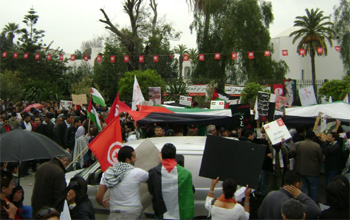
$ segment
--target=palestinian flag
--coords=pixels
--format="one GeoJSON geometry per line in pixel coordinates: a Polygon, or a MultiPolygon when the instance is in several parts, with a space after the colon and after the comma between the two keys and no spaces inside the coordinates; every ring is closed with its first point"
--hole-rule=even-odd
{"type": "Polygon", "coordinates": [[[215,88],[213,93],[212,100],[224,100],[225,102],[225,109],[227,109],[229,105],[230,105],[229,100],[231,100],[234,98],[232,97],[228,94],[221,90],[217,88],[215,88]]]}
{"type": "Polygon", "coordinates": [[[87,111],[88,116],[95,125],[97,127],[98,131],[101,131],[102,129],[99,118],[98,114],[95,108],[92,104],[92,98],[90,98],[90,100],[88,108],[88,113],[87,111]]]}
{"type": "Polygon", "coordinates": [[[192,180],[192,174],[187,170],[181,166],[173,159],[164,159],[160,165],[150,170],[149,177],[149,183],[148,181],[150,191],[153,196],[153,206],[155,210],[155,214],[159,217],[166,219],[192,219],[194,216],[194,202],[192,180]]]}
{"type": "Polygon", "coordinates": [[[94,88],[92,86],[91,91],[91,95],[94,103],[98,104],[104,107],[106,107],[105,101],[101,94],[94,88]]]}

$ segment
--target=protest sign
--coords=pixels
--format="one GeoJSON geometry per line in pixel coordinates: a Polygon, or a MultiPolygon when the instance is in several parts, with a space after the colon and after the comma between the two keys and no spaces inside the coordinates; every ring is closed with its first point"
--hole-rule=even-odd
{"type": "Polygon", "coordinates": [[[161,88],[159,87],[149,87],[149,102],[151,102],[153,106],[158,105],[162,104],[161,103],[161,88]]]}
{"type": "Polygon", "coordinates": [[[58,108],[63,109],[64,109],[68,110],[72,108],[73,102],[69,100],[60,100],[60,107],[58,108]]]}
{"type": "Polygon", "coordinates": [[[286,140],[290,138],[291,138],[291,136],[289,132],[282,119],[281,118],[277,120],[269,123],[263,126],[272,144],[273,145],[277,144],[281,142],[283,137],[286,140]]]}
{"type": "Polygon", "coordinates": [[[180,96],[179,104],[187,106],[191,106],[192,102],[192,97],[188,96],[180,96]]]}
{"type": "Polygon", "coordinates": [[[81,105],[88,104],[86,94],[80,94],[78,95],[72,94],[72,103],[76,105],[81,105]]]}
{"type": "Polygon", "coordinates": [[[269,108],[270,94],[268,93],[259,92],[258,95],[258,105],[257,105],[259,116],[267,117],[268,115],[269,108]]]}
{"type": "Polygon", "coordinates": [[[284,111],[284,109],[287,105],[287,98],[282,96],[280,96],[278,95],[276,99],[275,109],[279,111],[284,111]]]}
{"type": "Polygon", "coordinates": [[[225,105],[225,102],[223,101],[211,101],[210,109],[224,109],[225,105]]]}
{"type": "Polygon", "coordinates": [[[257,188],[263,162],[265,155],[266,146],[256,144],[246,141],[237,141],[216,136],[207,136],[206,142],[199,174],[199,176],[206,177],[213,179],[218,177],[222,180],[233,177],[237,184],[245,186],[247,183],[252,188],[257,188]]]}
{"type": "Polygon", "coordinates": [[[231,110],[233,119],[234,125],[233,124],[234,129],[247,127],[246,128],[248,129],[251,128],[251,123],[252,121],[250,111],[250,105],[248,104],[241,104],[237,105],[231,105],[229,106],[231,110]]]}
{"type": "Polygon", "coordinates": [[[306,106],[310,105],[317,104],[317,102],[315,94],[313,87],[314,86],[310,86],[305,88],[300,88],[299,91],[299,95],[301,102],[302,106],[306,106]]]}

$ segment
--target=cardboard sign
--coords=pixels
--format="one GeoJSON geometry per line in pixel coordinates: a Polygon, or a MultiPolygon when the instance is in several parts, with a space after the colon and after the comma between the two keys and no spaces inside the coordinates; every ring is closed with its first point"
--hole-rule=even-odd
{"type": "Polygon", "coordinates": [[[60,100],[60,109],[64,109],[68,110],[72,108],[73,102],[69,100],[60,100]]]}
{"type": "Polygon", "coordinates": [[[224,109],[225,105],[225,102],[223,101],[211,101],[210,109],[224,109]]]}
{"type": "Polygon", "coordinates": [[[314,86],[310,86],[308,87],[299,89],[299,93],[300,99],[302,106],[306,106],[310,105],[317,104],[317,102],[315,94],[313,87],[314,86]]]}
{"type": "Polygon", "coordinates": [[[229,107],[231,110],[234,123],[233,128],[234,126],[234,129],[247,127],[245,128],[249,129],[251,128],[251,123],[252,121],[250,111],[250,105],[248,104],[240,104],[238,105],[230,105],[229,107]]]}
{"type": "Polygon", "coordinates": [[[282,119],[281,118],[277,120],[269,123],[263,126],[272,144],[273,145],[277,144],[281,142],[283,137],[286,140],[291,138],[291,136],[289,132],[282,119]]]}
{"type": "Polygon", "coordinates": [[[188,96],[180,96],[179,104],[189,106],[191,106],[192,102],[192,97],[188,96]]]}
{"type": "Polygon", "coordinates": [[[268,116],[269,107],[270,95],[269,93],[265,93],[259,92],[258,95],[258,105],[257,105],[259,116],[266,117],[268,116]]]}
{"type": "Polygon", "coordinates": [[[278,95],[276,99],[275,109],[279,111],[283,111],[287,105],[287,98],[282,96],[280,96],[278,95]]]}
{"type": "Polygon", "coordinates": [[[76,105],[81,105],[88,104],[86,94],[80,94],[78,95],[72,94],[72,103],[76,105]]]}
{"type": "Polygon", "coordinates": [[[216,136],[207,136],[206,142],[199,174],[199,176],[206,177],[213,179],[218,177],[222,180],[233,177],[237,184],[244,186],[247,184],[252,188],[256,189],[258,186],[259,178],[265,154],[266,146],[256,144],[246,141],[237,141],[216,136]]]}
{"type": "Polygon", "coordinates": [[[161,88],[159,87],[149,87],[149,102],[151,102],[153,106],[158,105],[162,104],[161,103],[161,88]]]}

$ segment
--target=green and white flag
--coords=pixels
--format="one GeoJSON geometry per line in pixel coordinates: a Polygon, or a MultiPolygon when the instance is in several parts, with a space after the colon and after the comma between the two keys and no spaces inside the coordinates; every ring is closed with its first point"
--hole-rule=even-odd
{"type": "Polygon", "coordinates": [[[96,110],[92,104],[92,100],[91,98],[89,103],[88,110],[88,118],[90,118],[93,123],[94,123],[98,130],[99,131],[103,130],[102,129],[102,128],[99,118],[98,114],[96,110]]]}
{"type": "Polygon", "coordinates": [[[94,88],[92,86],[91,91],[91,95],[94,103],[98,104],[104,107],[106,107],[105,101],[101,94],[94,88]]]}

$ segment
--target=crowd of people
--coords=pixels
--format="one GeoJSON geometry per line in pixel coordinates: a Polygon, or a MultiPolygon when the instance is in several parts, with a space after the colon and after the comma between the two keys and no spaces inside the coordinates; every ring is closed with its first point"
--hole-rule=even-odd
{"type": "MultiPolygon", "coordinates": [[[[267,145],[258,188],[254,190],[264,198],[257,211],[250,208],[251,189],[246,185],[245,196],[241,203],[235,200],[234,196],[237,186],[234,179],[230,178],[222,182],[222,195],[215,199],[213,192],[219,180],[213,180],[204,205],[212,219],[247,219],[255,217],[254,211],[258,219],[349,219],[349,181],[345,176],[349,177],[350,167],[349,151],[350,145],[350,133],[343,134],[339,123],[327,134],[316,132],[317,128],[309,128],[299,127],[290,129],[293,139],[283,140],[275,146],[271,144],[259,121],[253,130],[227,126],[220,127],[213,125],[201,126],[193,124],[183,125],[164,123],[156,123],[141,125],[134,121],[130,115],[121,112],[122,138],[126,145],[119,150],[118,163],[108,169],[103,173],[96,197],[97,203],[110,210],[109,219],[137,219],[143,217],[139,188],[140,183],[147,183],[149,193],[153,196],[152,201],[155,219],[190,219],[194,217],[194,199],[195,189],[192,183],[192,173],[176,162],[176,147],[170,143],[165,144],[161,150],[159,165],[148,171],[135,167],[136,151],[126,143],[139,138],[173,136],[196,136],[215,135],[241,141],[245,141],[267,145]],[[325,177],[326,187],[326,201],[319,200],[319,180],[325,177]],[[320,203],[327,204],[328,208],[321,212],[320,203]],[[110,194],[106,200],[106,193],[109,188],[110,194]]],[[[66,166],[74,160],[68,171],[90,166],[96,159],[90,150],[79,159],[75,160],[85,146],[98,135],[98,128],[89,121],[84,107],[76,106],[66,109],[57,102],[43,102],[40,109],[25,109],[30,103],[22,102],[13,103],[9,100],[0,100],[0,132],[5,133],[15,129],[22,129],[47,136],[68,152],[65,156],[56,157],[49,160],[35,160],[18,163],[2,163],[1,172],[1,219],[19,219],[35,217],[39,219],[58,219],[63,209],[63,202],[67,201],[72,219],[95,219],[92,205],[87,195],[87,182],[82,178],[73,177],[67,187],[65,178],[66,166]],[[23,205],[24,191],[18,184],[18,179],[31,175],[30,168],[35,174],[35,181],[30,209],[23,205]]],[[[107,109],[97,105],[103,130],[106,126],[103,116],[108,114],[107,109]]]]}

